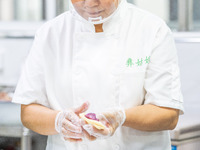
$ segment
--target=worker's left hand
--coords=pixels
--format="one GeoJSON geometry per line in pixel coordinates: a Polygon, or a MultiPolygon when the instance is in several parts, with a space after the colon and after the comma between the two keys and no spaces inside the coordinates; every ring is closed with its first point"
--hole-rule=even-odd
{"type": "Polygon", "coordinates": [[[122,125],[125,121],[126,117],[124,109],[120,108],[115,108],[101,114],[97,114],[97,119],[98,117],[99,121],[105,125],[105,129],[102,129],[100,130],[96,128],[90,124],[87,124],[83,125],[84,130],[91,136],[99,139],[103,139],[111,136],[115,133],[116,129],[122,126],[122,125]]]}
{"type": "Polygon", "coordinates": [[[77,142],[82,141],[83,137],[83,133],[81,125],[81,119],[78,117],[80,113],[82,113],[86,111],[89,107],[89,102],[85,102],[80,106],[76,108],[72,108],[66,109],[58,113],[57,113],[55,121],[55,129],[60,135],[62,139],[63,140],[73,142],[77,142]]]}

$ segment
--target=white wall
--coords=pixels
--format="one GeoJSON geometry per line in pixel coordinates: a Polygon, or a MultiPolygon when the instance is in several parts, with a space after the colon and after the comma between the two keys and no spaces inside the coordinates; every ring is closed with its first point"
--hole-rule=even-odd
{"type": "Polygon", "coordinates": [[[29,20],[40,21],[42,16],[42,0],[16,0],[17,1],[15,4],[15,0],[4,0],[0,0],[0,20],[7,21],[12,21],[17,18],[14,17],[17,16],[19,20],[25,21],[29,20]]]}
{"type": "Polygon", "coordinates": [[[33,39],[1,39],[0,37],[0,62],[1,66],[0,73],[0,85],[16,86],[14,85],[16,85],[19,78],[21,72],[22,66],[28,54],[30,48],[32,44],[33,39]]]}
{"type": "Polygon", "coordinates": [[[42,8],[40,7],[42,7],[41,3],[42,5],[42,0],[17,0],[16,7],[15,5],[17,12],[17,13],[19,20],[27,21],[28,20],[32,20],[37,21],[41,20],[42,8]]]}
{"type": "Polygon", "coordinates": [[[186,113],[187,111],[188,110],[199,110],[200,106],[200,62],[200,43],[178,43],[176,44],[178,51],[179,63],[181,75],[181,77],[182,91],[185,105],[186,113]]]}
{"type": "Polygon", "coordinates": [[[169,21],[169,0],[134,0],[134,2],[137,6],[153,13],[162,18],[167,22],[169,21]]]}
{"type": "Polygon", "coordinates": [[[14,18],[13,13],[14,15],[13,10],[13,0],[0,0],[0,20],[8,21],[13,19],[14,18]]]}

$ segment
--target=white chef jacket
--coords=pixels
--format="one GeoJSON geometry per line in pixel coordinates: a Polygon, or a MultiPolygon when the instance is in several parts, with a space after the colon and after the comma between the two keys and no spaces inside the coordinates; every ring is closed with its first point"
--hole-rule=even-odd
{"type": "MultiPolygon", "coordinates": [[[[112,18],[103,24],[104,33],[96,33],[93,25],[83,19],[73,10],[67,12],[46,23],[37,31],[34,42],[27,59],[12,102],[23,104],[37,103],[55,110],[61,110],[78,106],[88,100],[91,104],[88,112],[101,112],[107,109],[121,105],[124,109],[145,104],[151,104],[164,107],[179,109],[182,114],[184,110],[180,87],[179,71],[176,50],[171,31],[161,19],[126,2],[126,0],[122,0],[118,8],[112,18]]],[[[61,140],[59,135],[48,135],[47,150],[94,150],[120,150],[118,149],[127,150],[133,149],[138,150],[170,150],[170,139],[168,131],[148,132],[141,131],[126,127],[120,127],[111,138],[103,140],[97,140],[92,142],[86,141],[79,143],[75,143],[65,142],[61,140]]]]}

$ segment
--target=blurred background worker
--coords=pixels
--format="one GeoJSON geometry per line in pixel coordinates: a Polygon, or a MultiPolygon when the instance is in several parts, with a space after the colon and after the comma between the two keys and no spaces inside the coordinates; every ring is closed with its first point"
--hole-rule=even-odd
{"type": "MultiPolygon", "coordinates": [[[[8,57],[6,41],[1,42],[0,65],[3,88],[1,94],[2,102],[9,101],[0,105],[4,108],[12,106],[17,113],[15,113],[18,118],[14,120],[13,116],[6,116],[11,120],[3,119],[3,124],[0,124],[0,129],[4,128],[18,127],[23,134],[16,134],[16,136],[22,135],[21,144],[17,144],[23,149],[30,149],[33,145],[33,149],[77,149],[92,149],[97,145],[96,149],[130,149],[134,148],[139,149],[175,149],[179,144],[173,142],[173,138],[180,139],[185,136],[177,136],[176,134],[180,126],[177,126],[176,132],[171,132],[171,140],[170,142],[169,130],[173,130],[176,126],[178,121],[179,115],[184,112],[177,55],[172,33],[166,24],[163,19],[168,23],[171,18],[165,13],[161,13],[161,9],[148,7],[154,13],[158,13],[161,19],[155,15],[137,7],[126,0],[117,1],[109,0],[87,0],[83,1],[73,0],[64,6],[70,6],[70,10],[49,21],[40,27],[40,23],[33,25],[23,24],[27,27],[29,26],[29,33],[24,29],[20,31],[13,29],[12,33],[8,25],[5,31],[1,31],[2,37],[9,39],[29,39],[28,47],[31,45],[30,51],[24,51],[22,56],[13,51],[12,55],[17,67],[15,72],[18,72],[18,77],[9,77],[13,72],[5,70],[5,64],[10,67],[6,61],[8,57]],[[80,119],[80,113],[95,113],[97,118],[97,123],[101,123],[103,129],[99,129],[94,126],[80,119]],[[44,147],[30,144],[34,137],[39,136],[37,133],[48,136],[47,145],[44,147]],[[19,113],[20,109],[19,104],[21,104],[21,119],[24,126],[19,123],[19,113]],[[19,72],[22,67],[22,74],[15,90],[16,81],[19,79],[19,72]],[[32,44],[32,34],[36,35],[32,44]],[[14,97],[12,91],[16,90],[14,97]],[[39,27],[39,28],[35,34],[35,29],[39,27]],[[12,99],[13,104],[9,103],[12,99]]],[[[36,20],[43,18],[49,19],[60,12],[51,10],[58,4],[51,1],[49,6],[41,8],[43,16],[34,19],[36,20]]],[[[151,5],[146,1],[134,1],[135,4],[140,7],[151,5]]],[[[179,27],[179,30],[191,30],[191,26],[187,24],[190,20],[185,20],[185,25],[186,29],[179,27]]],[[[0,133],[2,135],[12,136],[14,133],[0,133]]],[[[184,2],[188,7],[190,13],[191,3],[184,2]]],[[[173,6],[177,4],[170,1],[167,6],[173,6]]],[[[166,3],[159,4],[166,11],[166,3]]],[[[11,1],[7,2],[0,1],[1,4],[11,4],[11,1]]],[[[45,6],[46,1],[41,1],[41,6],[45,6]]],[[[6,109],[2,109],[2,114],[6,114],[6,109]]],[[[174,30],[174,24],[168,24],[174,30]]],[[[26,14],[23,19],[26,20],[30,17],[25,18],[26,14]]],[[[38,139],[37,143],[42,143],[38,139]]],[[[18,17],[17,13],[14,18],[18,17]]],[[[198,125],[198,121],[194,123],[198,125]]]]}

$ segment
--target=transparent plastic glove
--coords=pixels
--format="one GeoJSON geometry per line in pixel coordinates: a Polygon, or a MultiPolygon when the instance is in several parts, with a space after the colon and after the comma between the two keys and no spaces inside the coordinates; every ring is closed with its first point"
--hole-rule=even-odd
{"type": "Polygon", "coordinates": [[[122,126],[122,125],[125,121],[126,117],[124,109],[120,108],[115,108],[101,114],[97,114],[97,117],[101,123],[102,122],[105,126],[105,129],[103,129],[99,130],[90,124],[84,124],[83,127],[84,130],[87,131],[88,134],[95,137],[99,139],[104,139],[109,137],[113,135],[117,129],[118,128],[122,126]]]}
{"type": "Polygon", "coordinates": [[[86,102],[79,107],[75,109],[67,109],[63,111],[58,113],[55,120],[55,130],[61,135],[62,139],[74,142],[81,141],[82,141],[83,135],[81,124],[81,119],[78,117],[79,113],[83,113],[84,112],[88,109],[90,103],[86,102]]]}

